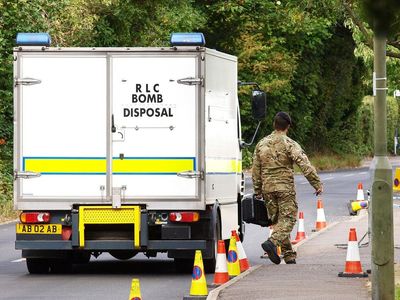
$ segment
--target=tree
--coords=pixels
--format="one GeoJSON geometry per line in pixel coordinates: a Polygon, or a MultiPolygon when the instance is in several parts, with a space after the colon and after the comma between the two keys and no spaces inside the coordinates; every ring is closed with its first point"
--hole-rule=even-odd
{"type": "Polygon", "coordinates": [[[394,13],[400,5],[398,1],[394,0],[381,2],[382,1],[373,1],[369,0],[364,2],[365,6],[360,6],[359,1],[343,0],[343,6],[348,16],[359,31],[358,34],[362,35],[362,42],[371,49],[373,49],[373,33],[372,28],[374,27],[373,20],[374,15],[379,14],[384,21],[380,24],[375,24],[378,28],[379,31],[383,30],[387,32],[389,49],[386,51],[387,56],[395,58],[400,58],[400,16],[395,14],[394,13]],[[362,7],[368,7],[372,7],[372,9],[367,11],[362,7]],[[385,22],[390,19],[394,22],[385,22]],[[385,5],[382,7],[379,5],[385,5]]]}

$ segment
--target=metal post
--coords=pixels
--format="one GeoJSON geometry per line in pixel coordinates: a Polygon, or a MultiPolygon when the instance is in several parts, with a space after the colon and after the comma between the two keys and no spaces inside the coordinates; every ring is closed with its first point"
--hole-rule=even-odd
{"type": "Polygon", "coordinates": [[[387,136],[386,129],[387,125],[386,98],[386,36],[374,36],[374,62],[376,95],[374,99],[374,158],[370,169],[373,180],[372,189],[371,209],[372,213],[371,220],[371,236],[372,252],[371,259],[372,281],[372,299],[377,300],[394,299],[394,247],[393,224],[393,211],[392,168],[387,156],[387,136]]]}

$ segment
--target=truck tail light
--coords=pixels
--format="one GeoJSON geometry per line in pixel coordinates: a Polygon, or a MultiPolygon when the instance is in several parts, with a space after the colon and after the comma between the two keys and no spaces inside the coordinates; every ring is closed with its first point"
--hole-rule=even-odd
{"type": "Polygon", "coordinates": [[[46,212],[23,212],[22,214],[21,212],[20,219],[21,223],[49,223],[50,219],[50,213],[46,212]]]}
{"type": "Polygon", "coordinates": [[[169,220],[172,222],[195,222],[199,221],[199,213],[197,212],[171,212],[169,215],[169,220]]]}
{"type": "Polygon", "coordinates": [[[69,240],[72,234],[72,228],[70,227],[63,226],[62,229],[62,240],[69,240]]]}

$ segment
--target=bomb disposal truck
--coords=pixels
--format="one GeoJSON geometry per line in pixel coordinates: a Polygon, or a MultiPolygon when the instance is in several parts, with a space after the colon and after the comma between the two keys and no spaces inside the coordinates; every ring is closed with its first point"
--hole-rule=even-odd
{"type": "MultiPolygon", "coordinates": [[[[87,263],[92,255],[97,256],[106,251],[118,259],[128,259],[141,252],[151,258],[164,251],[181,267],[192,264],[195,249],[202,250],[206,269],[214,271],[217,239],[229,239],[232,229],[238,229],[242,234],[241,203],[244,187],[244,179],[241,166],[241,138],[236,57],[206,48],[203,34],[171,34],[171,47],[149,48],[70,48],[50,47],[50,35],[42,33],[22,33],[17,35],[17,45],[14,49],[14,192],[15,209],[20,210],[20,221],[16,226],[16,249],[21,249],[30,273],[64,272],[70,269],[73,263],[87,263]]],[[[254,111],[265,111],[265,92],[253,91],[254,111]]]]}

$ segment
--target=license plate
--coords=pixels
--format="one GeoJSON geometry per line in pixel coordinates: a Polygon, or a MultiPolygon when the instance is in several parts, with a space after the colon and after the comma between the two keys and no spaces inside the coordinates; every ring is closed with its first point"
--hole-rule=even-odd
{"type": "Polygon", "coordinates": [[[60,224],[16,224],[16,233],[19,234],[61,234],[62,232],[62,225],[60,224]]]}

